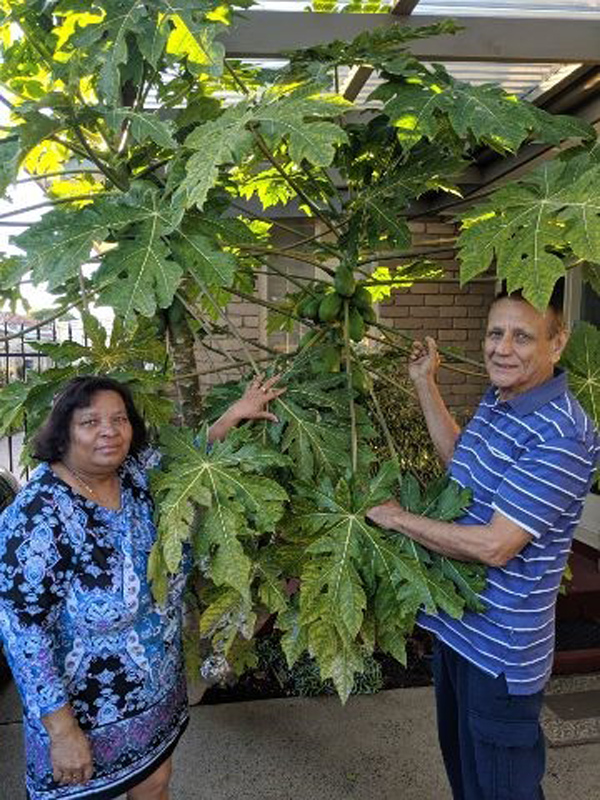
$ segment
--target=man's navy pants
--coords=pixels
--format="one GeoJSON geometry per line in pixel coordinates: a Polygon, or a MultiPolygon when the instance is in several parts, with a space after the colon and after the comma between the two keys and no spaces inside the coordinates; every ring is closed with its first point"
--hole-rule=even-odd
{"type": "Polygon", "coordinates": [[[447,773],[452,788],[454,800],[543,800],[544,796],[541,786],[545,768],[545,743],[539,720],[543,696],[543,691],[532,695],[509,695],[504,675],[495,678],[482,671],[437,639],[433,657],[439,739],[447,773]]]}

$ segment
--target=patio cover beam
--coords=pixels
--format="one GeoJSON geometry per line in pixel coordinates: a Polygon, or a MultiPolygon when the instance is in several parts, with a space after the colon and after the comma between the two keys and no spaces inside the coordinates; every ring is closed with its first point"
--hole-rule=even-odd
{"type": "MultiPolygon", "coordinates": [[[[340,92],[347,100],[354,101],[374,70],[370,67],[362,65],[351,69],[347,78],[340,92]]],[[[391,8],[390,13],[395,16],[409,16],[421,0],[398,0],[395,5],[391,8]]]]}
{"type": "MultiPolygon", "coordinates": [[[[596,63],[600,62],[600,20],[573,19],[494,18],[459,16],[453,17],[464,30],[456,36],[447,35],[411,42],[411,51],[419,57],[430,60],[452,61],[518,62],[596,63]]],[[[222,40],[230,57],[276,58],[286,51],[312,47],[339,39],[352,39],[363,31],[372,30],[399,22],[412,27],[435,24],[445,18],[430,15],[404,16],[376,14],[352,14],[257,11],[247,11],[244,18],[222,40]]]]}
{"type": "Polygon", "coordinates": [[[410,15],[417,5],[419,4],[420,0],[399,0],[392,9],[390,13],[397,15],[410,15]]]}

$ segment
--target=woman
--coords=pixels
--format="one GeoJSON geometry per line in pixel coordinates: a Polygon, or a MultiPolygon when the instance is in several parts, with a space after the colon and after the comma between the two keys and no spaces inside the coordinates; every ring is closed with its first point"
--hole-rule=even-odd
{"type": "MultiPolygon", "coordinates": [[[[126,792],[129,800],[167,800],[172,753],[187,723],[187,700],[181,652],[181,600],[186,576],[172,576],[166,606],[155,604],[146,576],[148,555],[156,535],[146,473],[150,457],[144,425],[125,386],[107,377],[83,377],[72,380],[58,397],[46,422],[34,440],[34,456],[43,462],[0,520],[0,631],[24,705],[29,800],[108,800],[126,792]]],[[[209,441],[222,440],[231,428],[246,419],[277,419],[265,407],[284,390],[273,388],[277,379],[256,379],[209,431],[209,441]]]]}

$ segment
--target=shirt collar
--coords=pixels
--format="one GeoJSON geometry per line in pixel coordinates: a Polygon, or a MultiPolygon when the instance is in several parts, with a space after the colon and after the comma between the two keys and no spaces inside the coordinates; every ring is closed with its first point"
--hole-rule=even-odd
{"type": "MultiPolygon", "coordinates": [[[[566,373],[560,369],[556,369],[553,377],[547,381],[521,394],[519,394],[505,402],[513,410],[522,416],[533,412],[565,393],[568,387],[566,373]]],[[[497,388],[492,387],[492,391],[498,403],[502,402],[499,396],[499,392],[497,388]]]]}

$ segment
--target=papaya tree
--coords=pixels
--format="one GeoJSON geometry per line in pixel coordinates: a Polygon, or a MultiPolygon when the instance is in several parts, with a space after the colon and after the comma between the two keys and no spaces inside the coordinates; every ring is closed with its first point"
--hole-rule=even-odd
{"type": "MultiPolygon", "coordinates": [[[[474,87],[456,80],[440,65],[425,65],[410,53],[411,40],[457,31],[452,21],[411,30],[399,24],[290,54],[284,67],[272,71],[228,58],[219,38],[249,3],[208,0],[2,0],[0,84],[8,118],[0,140],[0,189],[6,193],[17,180],[35,181],[45,192],[38,222],[23,222],[21,208],[4,213],[20,231],[11,238],[18,252],[0,260],[0,289],[7,303],[19,302],[23,283],[45,284],[56,299],[56,313],[78,307],[87,341],[36,345],[54,360],[52,369],[0,391],[0,434],[40,422],[55,391],[74,373],[107,373],[129,384],[163,451],[162,465],[153,478],[159,535],[149,565],[159,599],[166,574],[179,568],[184,548],[191,547],[199,578],[200,634],[211,642],[216,658],[240,668],[252,662],[252,636],[261,615],[274,613],[289,663],[308,651],[345,700],[367,654],[378,646],[402,661],[418,608],[442,609],[455,616],[478,606],[484,576],[481,569],[430,553],[401,535],[379,531],[365,521],[364,511],[395,492],[408,509],[449,521],[459,516],[469,497],[443,478],[425,486],[399,469],[401,444],[390,434],[373,385],[383,353],[405,353],[407,340],[378,322],[372,303],[418,279],[436,279],[442,272],[435,260],[414,256],[408,220],[412,204],[425,194],[460,193],[460,180],[482,146],[509,155],[533,140],[563,146],[560,156],[517,184],[504,187],[462,218],[457,244],[463,283],[489,270],[542,308],[559,278],[571,267],[585,262],[587,277],[597,285],[600,244],[596,182],[600,168],[594,130],[580,120],[548,114],[492,85],[474,87]],[[211,418],[241,391],[240,384],[221,386],[208,399],[199,396],[197,351],[220,350],[215,337],[226,331],[247,355],[232,361],[242,376],[265,369],[280,373],[287,390],[273,406],[280,422],[240,429],[209,450],[200,418],[211,418]],[[268,306],[270,330],[308,329],[295,352],[283,354],[245,339],[228,316],[227,305],[238,298],[268,306]],[[334,91],[338,69],[372,65],[382,77],[366,114],[334,91]],[[278,257],[312,266],[313,275],[285,273],[293,289],[280,303],[267,302],[256,290],[260,274],[279,273],[278,257]],[[269,212],[274,204],[291,206],[313,224],[310,236],[299,232],[269,212]],[[93,315],[97,306],[111,307],[116,321],[108,333],[93,315]],[[372,447],[377,428],[387,440],[387,459],[372,447]],[[299,592],[287,592],[288,578],[300,578],[299,592]],[[393,259],[394,269],[375,268],[381,258],[393,259]],[[281,230],[294,239],[291,245],[278,245],[281,230]],[[251,197],[261,211],[248,210],[251,197]]],[[[594,412],[597,407],[598,333],[586,327],[569,353],[576,390],[594,412]]]]}

